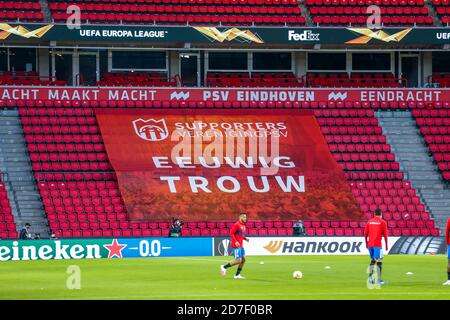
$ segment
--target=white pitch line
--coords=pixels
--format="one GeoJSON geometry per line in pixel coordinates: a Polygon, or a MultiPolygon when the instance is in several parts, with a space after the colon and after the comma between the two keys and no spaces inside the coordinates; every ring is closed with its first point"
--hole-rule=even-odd
{"type": "MultiPolygon", "coordinates": [[[[189,295],[185,294],[179,295],[174,295],[170,294],[166,295],[146,295],[124,296],[90,296],[71,298],[50,298],[57,300],[66,300],[89,299],[129,299],[146,298],[150,299],[159,298],[171,298],[178,297],[182,298],[187,297],[221,297],[225,296],[227,297],[229,296],[228,292],[223,294],[193,294],[189,295]]],[[[340,292],[332,293],[332,295],[356,295],[365,296],[369,294],[376,293],[382,295],[424,295],[424,292],[385,292],[381,289],[379,290],[371,290],[365,293],[355,292],[340,292]]],[[[312,293],[303,293],[297,292],[295,296],[313,296],[324,295],[324,292],[312,293]]],[[[426,295],[449,295],[449,292],[427,292],[426,295]]],[[[275,294],[271,293],[270,296],[280,296],[285,297],[287,293],[279,293],[275,294]]],[[[248,294],[246,296],[255,296],[264,297],[268,294],[248,294]]],[[[292,298],[286,300],[296,300],[298,299],[293,298],[292,298]]],[[[352,300],[350,299],[343,299],[346,300],[352,300]]],[[[330,300],[328,299],[322,299],[325,300],[330,300]]]]}

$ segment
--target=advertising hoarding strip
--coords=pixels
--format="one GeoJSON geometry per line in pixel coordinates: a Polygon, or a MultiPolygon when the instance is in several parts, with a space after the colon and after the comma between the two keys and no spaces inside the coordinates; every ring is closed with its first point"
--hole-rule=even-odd
{"type": "MultiPolygon", "coordinates": [[[[180,257],[193,256],[231,256],[229,238],[221,237],[189,237],[187,238],[119,238],[36,240],[25,241],[19,240],[0,240],[0,262],[11,261],[57,260],[86,259],[119,258],[180,257]]],[[[362,237],[251,237],[251,241],[245,244],[246,254],[250,256],[287,255],[366,255],[367,251],[362,237]]],[[[389,237],[390,249],[388,254],[446,254],[446,237],[389,237]]]]}
{"type": "Polygon", "coordinates": [[[197,256],[211,256],[213,251],[213,238],[125,238],[71,239],[45,240],[31,240],[27,241],[15,240],[4,240],[0,241],[0,261],[13,261],[20,260],[24,261],[33,260],[53,260],[88,259],[115,258],[133,258],[166,257],[197,256]]]}
{"type": "MultiPolygon", "coordinates": [[[[16,86],[0,86],[0,101],[3,100],[5,105],[15,106],[15,102],[27,100],[42,100],[83,101],[94,106],[108,107],[108,101],[137,103],[169,101],[173,101],[181,106],[189,102],[209,101],[214,102],[290,102],[293,109],[301,107],[294,103],[310,102],[407,102],[421,102],[450,101],[450,89],[384,89],[380,88],[352,89],[340,88],[330,89],[289,88],[284,89],[224,88],[160,88],[155,87],[147,88],[135,87],[131,88],[127,87],[120,88],[116,87],[38,87],[16,86]],[[100,101],[106,105],[99,105],[100,101]]],[[[158,106],[154,105],[150,106],[154,108],[158,106]]]]}
{"type": "Polygon", "coordinates": [[[229,43],[237,43],[243,45],[257,47],[258,45],[273,44],[297,45],[332,44],[339,45],[346,44],[352,47],[361,47],[369,44],[382,45],[389,45],[393,42],[397,45],[444,44],[449,43],[450,35],[450,28],[385,28],[379,30],[363,28],[327,27],[304,27],[300,28],[282,27],[242,27],[238,26],[224,27],[157,26],[127,25],[94,25],[82,24],[80,28],[69,29],[66,24],[39,24],[17,23],[0,23],[0,30],[2,30],[2,39],[6,40],[39,41],[58,41],[111,42],[170,43],[208,43],[212,44],[229,43]]]}
{"type": "MultiPolygon", "coordinates": [[[[279,256],[288,255],[367,255],[368,251],[363,237],[252,237],[248,243],[245,243],[245,251],[248,256],[268,256],[275,255],[279,256]]],[[[389,251],[384,254],[446,254],[445,237],[389,237],[389,251]]],[[[230,238],[220,237],[216,237],[214,246],[215,256],[227,256],[231,255],[230,238]]]]}

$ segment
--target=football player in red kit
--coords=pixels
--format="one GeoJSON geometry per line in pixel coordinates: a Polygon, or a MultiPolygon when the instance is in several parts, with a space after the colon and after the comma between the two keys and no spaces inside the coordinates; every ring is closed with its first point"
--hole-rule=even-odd
{"type": "Polygon", "coordinates": [[[372,278],[374,268],[376,263],[376,272],[377,280],[376,284],[385,284],[381,279],[382,259],[382,238],[385,238],[386,250],[388,250],[388,233],[386,221],[382,219],[382,213],[380,209],[375,209],[375,217],[368,221],[365,228],[364,235],[367,249],[368,248],[371,260],[369,270],[369,283],[373,283],[374,281],[372,278]]]}
{"type": "Polygon", "coordinates": [[[447,247],[448,262],[447,269],[447,273],[448,279],[447,281],[443,283],[443,285],[448,286],[450,286],[450,218],[449,218],[447,223],[445,237],[446,237],[447,247]]]}
{"type": "Polygon", "coordinates": [[[220,269],[222,276],[226,276],[226,270],[234,265],[238,265],[237,271],[234,277],[236,279],[246,279],[240,274],[246,261],[245,256],[245,250],[243,246],[243,240],[250,241],[245,237],[247,217],[245,213],[240,213],[238,221],[234,225],[230,232],[231,241],[231,245],[233,252],[234,260],[225,265],[221,265],[220,269]]]}

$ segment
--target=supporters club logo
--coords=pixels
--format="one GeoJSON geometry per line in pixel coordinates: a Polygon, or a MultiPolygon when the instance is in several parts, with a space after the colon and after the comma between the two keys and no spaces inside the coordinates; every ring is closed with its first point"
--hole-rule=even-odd
{"type": "Polygon", "coordinates": [[[160,141],[166,139],[169,135],[168,131],[167,126],[164,119],[158,120],[153,119],[145,120],[140,118],[134,121],[133,122],[134,129],[137,135],[142,139],[149,141],[160,141]]]}

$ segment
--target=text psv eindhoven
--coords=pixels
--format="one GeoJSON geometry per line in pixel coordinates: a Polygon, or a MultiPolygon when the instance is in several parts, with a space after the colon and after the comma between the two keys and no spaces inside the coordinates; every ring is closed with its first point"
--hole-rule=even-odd
{"type": "Polygon", "coordinates": [[[184,101],[247,101],[251,102],[272,101],[291,101],[291,102],[336,100],[338,92],[342,99],[347,94],[345,101],[372,102],[392,101],[417,102],[429,102],[447,100],[450,90],[342,90],[338,91],[326,90],[264,90],[260,89],[250,90],[240,90],[236,89],[226,90],[186,89],[182,91],[169,89],[117,89],[103,88],[99,89],[73,88],[66,89],[62,88],[10,88],[0,88],[0,100],[56,100],[89,101],[107,100],[112,101],[161,101],[174,100],[174,93],[184,101]]]}

